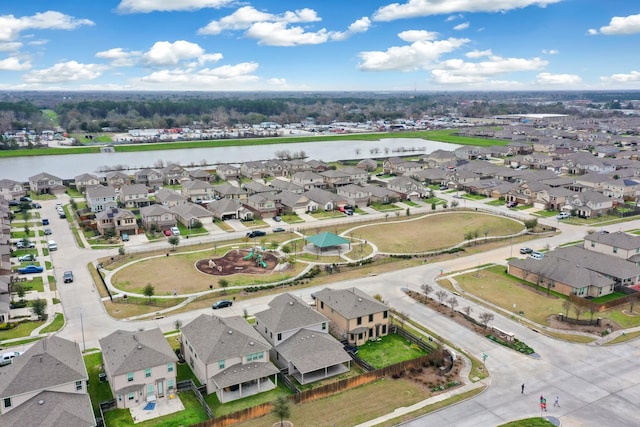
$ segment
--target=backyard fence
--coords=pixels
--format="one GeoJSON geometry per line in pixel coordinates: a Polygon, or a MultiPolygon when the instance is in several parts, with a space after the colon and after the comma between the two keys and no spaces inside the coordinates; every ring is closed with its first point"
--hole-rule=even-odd
{"type": "Polygon", "coordinates": [[[178,391],[192,391],[199,402],[205,411],[209,419],[214,419],[214,414],[213,412],[206,402],[202,394],[201,389],[204,389],[206,392],[206,386],[196,387],[192,380],[191,379],[183,381],[177,382],[176,387],[178,391]]]}

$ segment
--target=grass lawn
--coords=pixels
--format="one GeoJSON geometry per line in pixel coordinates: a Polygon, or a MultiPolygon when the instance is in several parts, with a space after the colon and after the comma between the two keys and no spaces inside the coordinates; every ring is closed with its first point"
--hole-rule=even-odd
{"type": "Polygon", "coordinates": [[[40,326],[45,322],[42,321],[26,321],[18,324],[15,328],[8,330],[4,330],[0,331],[0,341],[8,339],[11,339],[23,337],[28,337],[33,330],[40,326]]]}
{"type": "Polygon", "coordinates": [[[427,353],[417,346],[407,341],[399,335],[395,334],[391,334],[386,336],[382,337],[380,341],[370,341],[358,347],[358,356],[373,366],[377,369],[407,360],[414,359],[427,353]]]}
{"type": "Polygon", "coordinates": [[[55,317],[52,323],[39,332],[43,334],[57,331],[61,329],[64,325],[64,315],[61,313],[55,313],[55,317]]]}
{"type": "Polygon", "coordinates": [[[542,210],[534,213],[535,215],[540,216],[546,218],[553,217],[557,215],[558,213],[558,211],[552,210],[542,210]]]}
{"type": "Polygon", "coordinates": [[[221,230],[230,232],[235,230],[234,229],[234,228],[225,222],[218,219],[214,220],[214,225],[215,225],[221,229],[221,230]]]}
{"type": "Polygon", "coordinates": [[[421,205],[413,201],[410,200],[407,200],[403,201],[403,203],[409,206],[416,207],[422,206],[421,205]]]}
{"type": "Polygon", "coordinates": [[[505,205],[505,201],[503,200],[497,199],[493,199],[495,200],[491,200],[484,203],[491,206],[500,206],[505,205]]]}
{"type": "Polygon", "coordinates": [[[95,353],[83,356],[84,361],[89,378],[89,383],[88,390],[95,416],[99,416],[99,403],[110,400],[114,397],[113,396],[108,382],[99,383],[99,374],[103,371],[102,367],[103,365],[101,353],[95,353]]]}
{"type": "Polygon", "coordinates": [[[551,427],[555,426],[555,424],[545,419],[538,417],[534,417],[536,418],[531,418],[519,420],[503,424],[498,427],[551,427]]]}
{"type": "Polygon", "coordinates": [[[27,290],[29,290],[39,292],[44,292],[43,278],[41,277],[33,277],[29,280],[25,282],[20,282],[21,285],[27,290]]]}
{"type": "Polygon", "coordinates": [[[220,403],[215,393],[209,395],[205,397],[206,402],[213,411],[216,416],[220,416],[235,412],[269,402],[275,401],[278,396],[291,394],[288,388],[279,383],[276,388],[272,390],[223,404],[220,403]]]}
{"type": "Polygon", "coordinates": [[[177,372],[176,381],[178,382],[191,379],[197,387],[201,385],[199,379],[195,375],[187,363],[177,363],[177,372]]]}
{"type": "Polygon", "coordinates": [[[282,221],[288,224],[300,223],[305,221],[303,219],[296,215],[290,214],[283,214],[285,215],[281,215],[281,217],[282,221]]]}
{"type": "Polygon", "coordinates": [[[627,295],[621,292],[613,292],[613,293],[603,296],[595,298],[592,299],[592,302],[599,304],[603,304],[619,298],[623,298],[627,295]]]}
{"type": "Polygon", "coordinates": [[[513,234],[524,229],[522,224],[507,218],[468,212],[448,212],[441,214],[421,216],[409,221],[381,223],[359,227],[350,234],[373,243],[383,252],[402,253],[409,253],[424,252],[452,246],[465,240],[464,235],[469,232],[478,231],[482,236],[486,230],[488,236],[496,236],[513,234]]]}
{"type": "Polygon", "coordinates": [[[317,219],[318,219],[341,218],[345,216],[345,214],[341,212],[336,210],[337,211],[315,211],[309,215],[313,217],[317,219]]]}
{"type": "MultiPolygon", "coordinates": [[[[177,395],[182,402],[185,408],[183,411],[135,424],[138,427],[170,427],[189,426],[204,421],[208,419],[206,413],[198,401],[193,392],[181,392],[177,395]]],[[[128,409],[116,409],[105,412],[105,425],[109,427],[129,427],[135,425],[128,409]]]]}
{"type": "Polygon", "coordinates": [[[129,296],[126,300],[122,300],[122,302],[117,302],[105,301],[104,305],[109,315],[119,319],[152,313],[174,306],[185,300],[185,298],[163,299],[159,299],[153,298],[149,299],[145,297],[133,297],[129,296]]]}
{"type": "Polygon", "coordinates": [[[393,211],[402,210],[402,208],[394,204],[389,204],[373,203],[369,206],[377,211],[382,212],[393,211]]]}
{"type": "Polygon", "coordinates": [[[463,195],[463,198],[471,200],[483,200],[487,198],[487,197],[483,195],[466,193],[466,194],[463,195]]]}

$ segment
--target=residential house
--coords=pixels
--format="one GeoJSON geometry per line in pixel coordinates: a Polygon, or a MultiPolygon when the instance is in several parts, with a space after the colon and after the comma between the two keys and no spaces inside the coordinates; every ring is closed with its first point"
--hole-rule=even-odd
{"type": "Polygon", "coordinates": [[[388,175],[391,174],[395,174],[395,171],[397,167],[397,165],[404,163],[406,160],[402,158],[398,157],[391,157],[386,159],[384,159],[382,165],[383,169],[383,173],[388,175]]]}
{"type": "Polygon", "coordinates": [[[277,200],[279,200],[279,196],[275,196],[270,193],[251,194],[244,203],[244,206],[248,209],[254,212],[256,217],[267,218],[279,215],[280,211],[277,200]]]}
{"type": "Polygon", "coordinates": [[[43,172],[28,178],[30,191],[39,194],[47,193],[56,194],[61,194],[66,191],[66,187],[64,187],[62,178],[57,177],[52,175],[45,172],[43,172]]]}
{"type": "Polygon", "coordinates": [[[263,161],[250,161],[243,163],[240,167],[240,173],[244,176],[254,179],[258,178],[259,179],[264,178],[267,174],[267,169],[263,161]]]}
{"type": "Polygon", "coordinates": [[[322,189],[314,188],[307,191],[303,194],[306,198],[313,202],[317,205],[317,209],[320,209],[326,211],[331,211],[337,209],[338,206],[343,206],[349,204],[346,198],[322,189]]]}
{"type": "Polygon", "coordinates": [[[285,370],[301,384],[305,384],[348,372],[350,368],[350,357],[345,351],[342,344],[329,334],[329,319],[311,308],[308,304],[292,294],[284,293],[272,299],[268,309],[255,314],[256,321],[254,325],[256,331],[272,345],[271,359],[276,365],[285,370]]]}
{"type": "Polygon", "coordinates": [[[607,181],[604,183],[602,191],[603,195],[612,198],[620,200],[626,200],[637,201],[637,195],[640,190],[640,179],[632,179],[627,178],[623,179],[618,179],[607,181]]]}
{"type": "Polygon", "coordinates": [[[136,184],[143,184],[150,188],[153,188],[157,190],[162,186],[164,182],[164,178],[162,172],[152,169],[142,169],[134,173],[134,179],[136,184]]]}
{"type": "Polygon", "coordinates": [[[272,346],[241,316],[220,317],[202,314],[181,328],[181,352],[196,377],[206,388],[208,394],[216,393],[220,402],[226,402],[271,390],[276,387],[279,370],[269,360],[269,352],[272,346]]]}
{"type": "Polygon", "coordinates": [[[148,206],[150,204],[149,193],[149,189],[143,184],[126,184],[121,186],[119,196],[119,202],[123,204],[127,208],[140,208],[144,206],[148,206]]]}
{"type": "Polygon", "coordinates": [[[446,150],[438,149],[422,157],[422,161],[426,163],[429,168],[445,168],[449,165],[453,163],[458,159],[454,152],[446,150]]]}
{"type": "Polygon", "coordinates": [[[477,159],[480,154],[479,148],[475,146],[462,146],[455,149],[454,152],[455,155],[458,159],[471,160],[477,159]]]}
{"type": "Polygon", "coordinates": [[[277,190],[270,186],[269,186],[253,180],[246,183],[243,183],[241,187],[246,191],[249,196],[255,194],[263,193],[267,193],[276,194],[277,190]]]}
{"type": "Polygon", "coordinates": [[[208,223],[212,223],[214,216],[212,212],[200,205],[192,203],[177,205],[171,208],[171,211],[175,213],[177,220],[188,228],[193,227],[198,221],[202,224],[208,223]]]}
{"type": "Polygon", "coordinates": [[[232,219],[239,219],[248,220],[252,218],[253,216],[252,212],[243,207],[239,200],[235,199],[222,199],[209,202],[206,209],[213,213],[213,217],[221,220],[232,219]]]}
{"type": "Polygon", "coordinates": [[[354,287],[347,289],[334,289],[326,288],[312,294],[315,302],[315,307],[318,312],[326,316],[331,321],[330,328],[332,334],[353,345],[362,345],[368,340],[375,340],[389,333],[390,322],[389,309],[386,305],[354,287]]]}
{"type": "Polygon", "coordinates": [[[289,170],[288,164],[281,160],[268,160],[263,163],[263,165],[265,168],[268,175],[273,177],[288,176],[289,170]]]}
{"type": "Polygon", "coordinates": [[[387,189],[393,191],[403,200],[419,199],[425,196],[426,190],[421,183],[411,178],[405,176],[401,176],[392,179],[387,182],[387,189]]]}
{"type": "Polygon", "coordinates": [[[533,205],[535,201],[539,199],[539,193],[544,192],[547,194],[551,187],[538,181],[528,181],[519,185],[507,194],[506,200],[509,202],[516,202],[522,205],[533,205]]]}
{"type": "Polygon", "coordinates": [[[419,171],[423,169],[425,165],[418,161],[404,161],[406,162],[395,164],[392,174],[398,175],[405,176],[410,176],[414,173],[419,171]]]}
{"type": "Polygon", "coordinates": [[[12,364],[0,368],[0,424],[4,427],[45,426],[58,426],[91,427],[97,425],[87,388],[88,376],[79,345],[54,335],[46,337],[35,343],[22,354],[14,359],[12,364]]]}
{"type": "Polygon", "coordinates": [[[572,213],[580,217],[589,218],[608,213],[613,207],[614,200],[598,192],[592,191],[586,191],[584,192],[576,193],[568,197],[565,205],[561,207],[561,211],[572,213]]]}
{"type": "Polygon", "coordinates": [[[140,214],[143,227],[147,230],[154,228],[158,230],[165,230],[177,225],[176,214],[168,207],[161,204],[154,204],[152,205],[146,206],[140,209],[140,214]]]}
{"type": "Polygon", "coordinates": [[[318,174],[323,177],[326,188],[336,188],[347,185],[352,184],[351,177],[349,173],[338,170],[328,170],[318,174]]]}
{"type": "Polygon", "coordinates": [[[326,187],[323,176],[317,173],[309,171],[305,171],[301,172],[298,172],[292,175],[291,182],[302,187],[306,190],[313,188],[322,188],[326,187]]]}
{"type": "Polygon", "coordinates": [[[213,175],[207,171],[203,169],[194,169],[188,171],[188,175],[191,180],[197,180],[209,182],[213,180],[213,175]]]}
{"type": "Polygon", "coordinates": [[[113,208],[96,213],[96,219],[97,229],[101,235],[104,235],[107,231],[112,230],[119,236],[123,233],[134,235],[137,234],[137,229],[138,231],[136,216],[129,210],[117,208],[113,208]]]}
{"type": "Polygon", "coordinates": [[[241,173],[239,168],[232,165],[222,164],[223,165],[218,165],[216,169],[216,173],[221,180],[225,181],[232,180],[236,180],[240,179],[241,173]]]}
{"type": "Polygon", "coordinates": [[[278,194],[283,213],[289,213],[302,214],[314,211],[318,209],[318,204],[308,199],[306,196],[285,191],[278,194]]]}
{"type": "MultiPolygon", "coordinates": [[[[9,321],[11,317],[10,314],[10,305],[11,301],[10,288],[10,284],[11,278],[9,274],[2,274],[0,277],[0,323],[4,323],[9,321]]],[[[7,262],[9,265],[8,269],[3,268],[3,270],[7,270],[7,273],[10,271],[10,266],[10,262],[7,262]]],[[[8,245],[4,245],[4,247],[8,247],[8,245]]],[[[4,263],[4,260],[1,262],[4,263]]]]}
{"type": "Polygon", "coordinates": [[[280,179],[276,178],[267,184],[278,191],[287,191],[293,193],[299,194],[303,194],[305,190],[303,186],[293,183],[289,180],[280,179]]]}
{"type": "Polygon", "coordinates": [[[76,176],[74,179],[75,187],[80,193],[84,193],[88,187],[91,187],[101,185],[101,180],[98,176],[91,174],[86,173],[76,176]]]}
{"type": "Polygon", "coordinates": [[[242,202],[247,199],[248,195],[247,191],[246,191],[227,182],[226,182],[219,185],[213,186],[214,196],[217,199],[236,199],[242,202]]]}
{"type": "Polygon", "coordinates": [[[126,174],[122,172],[118,171],[113,171],[107,173],[105,178],[107,185],[111,186],[119,190],[123,185],[127,185],[131,184],[131,178],[126,174]]]}
{"type": "Polygon", "coordinates": [[[310,166],[311,170],[317,173],[330,169],[329,165],[326,163],[322,161],[313,159],[309,159],[306,163],[310,166]]]}
{"type": "Polygon", "coordinates": [[[386,188],[375,185],[364,185],[363,188],[371,194],[367,206],[373,203],[377,203],[386,204],[391,203],[399,198],[396,193],[386,188]]]}
{"type": "Polygon", "coordinates": [[[592,233],[585,236],[583,245],[584,249],[612,256],[630,261],[640,265],[640,236],[619,231],[611,233],[592,233]]]}
{"type": "Polygon", "coordinates": [[[17,200],[21,197],[26,196],[26,191],[24,186],[22,183],[8,179],[0,179],[0,196],[4,196],[5,200],[17,200]]]}
{"type": "Polygon", "coordinates": [[[91,186],[86,188],[86,193],[85,195],[87,206],[91,211],[95,213],[110,209],[117,207],[117,195],[115,187],[98,185],[96,186],[91,186]]]}
{"type": "Polygon", "coordinates": [[[176,185],[180,184],[184,180],[189,180],[189,171],[183,167],[177,164],[169,163],[166,167],[159,169],[163,176],[164,183],[168,185],[176,185]]]}
{"type": "Polygon", "coordinates": [[[372,159],[362,159],[364,160],[360,160],[356,165],[356,169],[357,168],[370,172],[376,170],[378,166],[378,162],[376,160],[372,159]]]}
{"type": "Polygon", "coordinates": [[[194,202],[196,201],[213,200],[215,195],[214,192],[214,188],[209,182],[198,180],[187,180],[182,183],[182,195],[190,201],[194,202]]]}
{"type": "Polygon", "coordinates": [[[156,202],[164,206],[169,207],[188,203],[188,199],[186,197],[174,190],[165,188],[157,190],[155,196],[156,202]]]}
{"type": "Polygon", "coordinates": [[[567,199],[576,193],[564,187],[549,187],[549,188],[540,190],[537,194],[537,197],[534,206],[546,210],[560,210],[562,206],[566,205],[567,199]]]}
{"type": "Polygon", "coordinates": [[[337,195],[346,200],[348,204],[355,206],[366,206],[370,203],[371,192],[364,187],[359,185],[351,184],[337,188],[337,195]]]}
{"type": "Polygon", "coordinates": [[[176,390],[177,362],[177,357],[159,328],[142,331],[126,331],[118,330],[99,340],[102,352],[105,372],[118,408],[127,408],[136,407],[163,398],[167,398],[176,390]]]}

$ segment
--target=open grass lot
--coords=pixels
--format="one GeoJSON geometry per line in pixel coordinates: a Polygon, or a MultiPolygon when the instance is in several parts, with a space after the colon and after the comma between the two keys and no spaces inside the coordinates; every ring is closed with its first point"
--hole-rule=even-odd
{"type": "MultiPolygon", "coordinates": [[[[413,381],[401,379],[381,379],[366,385],[361,386],[333,396],[298,405],[291,405],[291,416],[287,418],[297,426],[306,426],[311,425],[315,427],[352,426],[391,412],[398,407],[411,405],[429,397],[429,393],[413,381]]],[[[270,415],[235,425],[237,427],[272,427],[277,420],[274,415],[270,415]]]]}
{"type": "Polygon", "coordinates": [[[105,301],[104,304],[106,310],[109,315],[115,318],[127,318],[133,316],[137,316],[151,313],[155,313],[161,310],[177,305],[185,300],[185,298],[158,299],[154,298],[149,299],[145,297],[129,297],[125,300],[123,299],[119,299],[112,301],[105,301]]]}
{"type": "Polygon", "coordinates": [[[498,427],[552,427],[557,425],[543,418],[535,417],[536,418],[531,418],[519,420],[503,424],[498,427]]]}
{"type": "Polygon", "coordinates": [[[524,227],[521,223],[506,218],[469,212],[448,212],[443,214],[428,215],[409,221],[382,223],[364,226],[351,233],[356,237],[375,243],[381,252],[402,253],[409,253],[424,252],[453,246],[465,240],[464,235],[469,232],[478,231],[481,236],[487,231],[487,236],[502,236],[520,232],[524,227]]]}
{"type": "MultiPolygon", "coordinates": [[[[139,427],[179,427],[192,425],[208,419],[204,410],[192,392],[180,392],[178,395],[186,409],[177,413],[134,424],[139,427]]],[[[105,412],[105,425],[109,427],[129,427],[134,425],[133,420],[128,409],[116,409],[105,412]]]]}
{"type": "Polygon", "coordinates": [[[280,395],[287,395],[292,393],[287,388],[279,383],[276,388],[270,391],[247,397],[223,404],[220,403],[215,393],[209,395],[205,397],[206,402],[213,411],[216,416],[220,416],[235,412],[262,404],[274,401],[280,395]]]}
{"type": "Polygon", "coordinates": [[[102,366],[103,365],[101,352],[97,353],[90,354],[83,356],[83,357],[89,378],[88,390],[90,397],[95,416],[99,416],[99,403],[110,400],[113,398],[110,387],[109,382],[99,383],[99,373],[103,372],[102,366]]]}
{"type": "Polygon", "coordinates": [[[19,324],[13,329],[5,330],[0,331],[0,341],[8,339],[12,339],[21,337],[25,337],[29,336],[32,331],[43,324],[43,321],[26,321],[19,324]]]}
{"type": "Polygon", "coordinates": [[[417,346],[412,344],[396,334],[391,334],[386,336],[382,337],[380,341],[370,341],[358,347],[358,356],[373,366],[377,369],[407,360],[414,359],[427,353],[417,346]]]}

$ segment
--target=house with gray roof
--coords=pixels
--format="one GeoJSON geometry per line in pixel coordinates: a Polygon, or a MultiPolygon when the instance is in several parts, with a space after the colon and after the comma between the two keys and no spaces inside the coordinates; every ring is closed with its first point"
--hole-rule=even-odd
{"type": "Polygon", "coordinates": [[[313,188],[325,188],[326,184],[323,176],[317,173],[310,171],[303,171],[295,173],[291,177],[291,182],[302,187],[306,190],[313,188]]]}
{"type": "Polygon", "coordinates": [[[253,218],[253,213],[249,210],[243,207],[239,200],[233,199],[218,199],[220,200],[215,200],[207,204],[207,210],[213,213],[213,217],[221,220],[232,219],[241,219],[248,220],[253,218]]]}
{"type": "Polygon", "coordinates": [[[6,200],[18,199],[26,195],[25,186],[21,183],[13,180],[7,179],[0,179],[0,195],[5,197],[6,200]]]}
{"type": "Polygon", "coordinates": [[[190,201],[214,200],[215,195],[215,190],[213,186],[207,181],[195,180],[187,180],[182,182],[182,187],[181,194],[185,197],[190,201]]]}
{"type": "Polygon", "coordinates": [[[242,188],[250,195],[264,193],[270,193],[274,194],[278,191],[272,187],[253,180],[242,184],[242,188]]]}
{"type": "Polygon", "coordinates": [[[387,182],[387,189],[394,192],[403,200],[407,200],[418,199],[424,197],[426,193],[426,190],[421,183],[411,178],[405,176],[401,176],[392,179],[387,182]]]}
{"type": "Polygon", "coordinates": [[[87,187],[85,196],[87,205],[91,211],[95,213],[104,211],[105,210],[117,207],[117,195],[115,187],[98,185],[87,187]]]}
{"type": "Polygon", "coordinates": [[[300,298],[286,292],[274,298],[269,303],[269,308],[255,314],[256,321],[253,328],[272,345],[271,359],[278,366],[287,370],[289,374],[294,376],[301,384],[305,384],[347,372],[350,368],[350,357],[345,351],[342,344],[329,334],[329,319],[312,308],[300,298]]]}
{"type": "Polygon", "coordinates": [[[335,209],[339,206],[342,206],[348,204],[348,202],[346,198],[335,193],[330,192],[319,188],[312,188],[304,193],[303,196],[316,204],[318,209],[327,211],[331,211],[335,209]]]}
{"type": "Polygon", "coordinates": [[[136,216],[129,210],[117,208],[112,208],[96,213],[96,220],[97,228],[101,235],[103,235],[109,230],[113,230],[116,235],[122,235],[123,232],[132,235],[137,234],[138,229],[136,216]]]}
{"type": "Polygon", "coordinates": [[[362,345],[368,340],[374,340],[389,333],[390,319],[388,306],[370,296],[356,287],[346,289],[334,289],[326,288],[312,294],[316,310],[330,319],[330,330],[333,335],[345,340],[351,345],[362,345]]]}
{"type": "Polygon", "coordinates": [[[164,181],[164,177],[161,171],[146,168],[136,171],[134,174],[134,179],[135,183],[139,184],[143,184],[149,187],[157,189],[163,185],[164,181]]]}
{"type": "Polygon", "coordinates": [[[105,179],[108,185],[112,186],[118,189],[122,188],[120,186],[131,184],[131,178],[126,173],[119,171],[113,171],[106,173],[105,179]]]}
{"type": "Polygon", "coordinates": [[[101,179],[97,176],[89,173],[85,173],[74,177],[74,184],[76,188],[80,193],[84,193],[88,187],[97,186],[101,184],[101,179]]]}
{"type": "Polygon", "coordinates": [[[567,197],[566,204],[561,207],[561,211],[573,213],[578,216],[587,218],[597,216],[600,214],[606,214],[609,210],[613,209],[613,204],[614,200],[596,191],[583,191],[585,192],[576,193],[567,197]]]}
{"type": "Polygon", "coordinates": [[[172,207],[177,205],[184,204],[188,203],[188,199],[184,196],[176,191],[172,189],[163,188],[156,191],[155,198],[157,203],[161,204],[166,207],[172,207]]]}
{"type": "Polygon", "coordinates": [[[158,171],[163,175],[164,182],[168,185],[175,185],[179,184],[184,180],[189,179],[189,171],[185,168],[178,164],[170,163],[165,166],[158,171]]]}
{"type": "Polygon", "coordinates": [[[293,193],[299,194],[303,194],[305,190],[303,186],[294,183],[288,180],[280,179],[276,178],[268,183],[268,185],[279,191],[287,191],[293,193]]]}
{"type": "Polygon", "coordinates": [[[283,213],[289,213],[302,214],[314,211],[318,209],[318,204],[302,194],[290,193],[292,192],[284,191],[278,194],[283,213]]]}
{"type": "Polygon", "coordinates": [[[144,405],[148,402],[168,397],[176,388],[177,357],[159,328],[143,331],[126,331],[118,330],[99,340],[103,358],[105,372],[118,408],[129,408],[144,405]]]}
{"type": "Polygon", "coordinates": [[[130,208],[139,208],[146,206],[150,204],[149,194],[149,190],[147,186],[143,184],[125,184],[120,187],[119,200],[125,207],[130,208]]]}
{"type": "Polygon", "coordinates": [[[280,211],[278,204],[279,197],[270,193],[259,193],[250,195],[243,205],[246,208],[263,218],[273,217],[279,215],[280,211]]]}
{"type": "Polygon", "coordinates": [[[29,189],[34,192],[38,194],[48,193],[55,194],[60,194],[66,192],[66,187],[64,187],[62,178],[57,177],[45,172],[43,172],[28,178],[29,184],[29,189]]]}
{"type": "Polygon", "coordinates": [[[246,190],[243,189],[231,184],[231,183],[226,182],[221,184],[220,184],[213,187],[213,194],[216,199],[236,199],[241,201],[246,200],[249,194],[246,190]]]}
{"type": "Polygon", "coordinates": [[[355,206],[367,206],[370,202],[371,192],[366,188],[360,185],[350,184],[336,189],[337,195],[346,200],[348,204],[355,206]]]}
{"type": "Polygon", "coordinates": [[[96,422],[87,389],[88,375],[78,344],[54,335],[40,340],[19,356],[13,359],[13,363],[0,369],[0,423],[3,427],[44,426],[69,426],[88,427],[95,426],[96,422]]]}
{"type": "Polygon", "coordinates": [[[611,233],[592,233],[585,236],[583,247],[588,250],[604,254],[631,261],[639,265],[640,263],[640,236],[619,231],[611,233]]]}
{"type": "Polygon", "coordinates": [[[152,229],[154,227],[158,230],[165,230],[177,225],[176,213],[166,206],[159,204],[155,204],[153,205],[147,206],[140,209],[140,214],[143,227],[148,230],[152,229]]]}
{"type": "Polygon", "coordinates": [[[214,216],[212,212],[200,205],[192,203],[185,204],[177,205],[169,209],[176,215],[177,220],[188,228],[193,226],[195,222],[206,223],[212,223],[214,216]]]}
{"type": "Polygon", "coordinates": [[[240,169],[236,166],[225,164],[221,164],[223,165],[218,165],[216,169],[216,173],[220,179],[225,181],[228,180],[236,180],[240,178],[241,174],[240,169]]]}
{"type": "Polygon", "coordinates": [[[222,403],[274,389],[277,384],[277,375],[280,370],[269,361],[269,352],[272,347],[259,333],[240,316],[221,317],[202,314],[181,328],[181,352],[194,374],[207,389],[207,394],[216,393],[222,403]]]}

